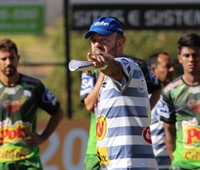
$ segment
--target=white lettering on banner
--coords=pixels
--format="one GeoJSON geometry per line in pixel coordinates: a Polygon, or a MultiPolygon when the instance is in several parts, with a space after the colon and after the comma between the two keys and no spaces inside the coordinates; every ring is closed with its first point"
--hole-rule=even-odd
{"type": "Polygon", "coordinates": [[[74,26],[77,27],[82,27],[86,26],[91,25],[92,22],[100,16],[110,16],[118,18],[119,20],[123,22],[125,21],[124,18],[124,11],[122,10],[90,10],[92,11],[88,10],[78,10],[74,12],[74,26]]]}
{"type": "Polygon", "coordinates": [[[18,23],[15,25],[10,24],[12,23],[5,24],[1,24],[0,22],[0,29],[8,29],[12,28],[17,29],[31,29],[29,30],[37,28],[39,26],[34,23],[29,23],[31,24],[27,23],[18,23]]]}
{"type": "Polygon", "coordinates": [[[0,4],[3,5],[43,5],[44,7],[45,3],[45,0],[0,0],[0,4]]]}
{"type": "Polygon", "coordinates": [[[31,9],[33,10],[27,9],[29,10],[21,9],[15,9],[12,14],[12,16],[13,14],[12,19],[18,20],[29,19],[37,19],[39,15],[39,11],[36,9],[31,9]]]}
{"type": "Polygon", "coordinates": [[[127,19],[128,23],[132,26],[140,26],[140,11],[138,10],[131,10],[128,14],[127,19]]]}
{"type": "Polygon", "coordinates": [[[99,10],[101,9],[94,10],[90,10],[86,9],[88,10],[75,10],[73,16],[74,20],[73,24],[75,28],[85,27],[89,27],[93,21],[99,17],[100,16],[112,16],[117,18],[123,23],[127,23],[125,24],[130,26],[129,27],[133,26],[134,27],[155,27],[159,26],[163,27],[188,26],[190,27],[195,26],[195,27],[200,25],[200,10],[198,9],[157,9],[145,10],[133,9],[126,11],[122,9],[110,10],[99,10]]]}
{"type": "Polygon", "coordinates": [[[179,26],[184,24],[185,25],[192,26],[196,26],[200,24],[200,10],[163,10],[147,10],[144,15],[145,23],[144,21],[145,26],[172,26],[176,25],[179,26]]]}
{"type": "Polygon", "coordinates": [[[59,170],[58,166],[56,165],[46,166],[47,163],[56,152],[59,146],[60,140],[58,135],[55,131],[50,137],[49,140],[50,142],[48,147],[43,153],[41,157],[41,162],[42,160],[43,165],[45,165],[44,169],[47,170],[59,170]]]}
{"type": "MultiPolygon", "coordinates": [[[[85,156],[87,145],[88,138],[88,134],[87,131],[79,128],[74,128],[76,129],[72,129],[69,133],[67,133],[64,139],[60,139],[57,133],[55,132],[52,134],[48,140],[49,140],[49,144],[45,151],[43,152],[41,156],[41,160],[43,165],[44,170],[59,170],[59,167],[56,165],[51,165],[47,166],[47,162],[52,158],[58,149],[59,146],[61,142],[60,141],[60,140],[64,140],[63,147],[64,148],[62,153],[63,163],[65,170],[79,169],[83,169],[83,161],[85,156]],[[72,149],[73,149],[74,142],[78,137],[81,141],[81,149],[79,157],[80,155],[80,160],[78,164],[76,165],[73,163],[72,159],[72,155],[74,154],[72,149]]],[[[40,133],[44,130],[40,130],[39,133],[40,133]]]]}
{"type": "Polygon", "coordinates": [[[1,20],[7,20],[5,19],[9,18],[9,14],[7,10],[5,10],[1,9],[0,12],[0,16],[1,20]]]}
{"type": "Polygon", "coordinates": [[[65,138],[64,142],[63,157],[63,163],[64,167],[68,170],[77,169],[83,169],[83,161],[85,156],[86,148],[87,148],[88,134],[85,130],[77,128],[78,129],[73,129],[65,138]],[[76,138],[80,138],[82,142],[82,149],[80,153],[80,160],[79,164],[75,165],[73,163],[72,159],[72,155],[74,154],[72,149],[73,147],[74,142],[76,138]]]}

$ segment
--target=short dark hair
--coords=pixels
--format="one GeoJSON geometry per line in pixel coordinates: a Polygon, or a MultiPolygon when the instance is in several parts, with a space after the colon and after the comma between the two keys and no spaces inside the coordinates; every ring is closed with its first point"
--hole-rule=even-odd
{"type": "Polygon", "coordinates": [[[4,40],[0,40],[0,50],[3,51],[9,51],[14,50],[17,55],[18,55],[18,51],[17,47],[15,43],[9,39],[2,39],[4,40]]]}
{"type": "Polygon", "coordinates": [[[168,55],[169,57],[169,53],[162,51],[161,51],[151,54],[147,60],[147,65],[150,67],[156,67],[158,63],[158,56],[161,54],[168,55]]]}
{"type": "Polygon", "coordinates": [[[196,47],[200,48],[200,36],[198,34],[194,33],[188,33],[190,34],[186,34],[181,37],[178,41],[177,46],[178,50],[178,54],[180,54],[180,52],[183,46],[184,47],[196,47]]]}

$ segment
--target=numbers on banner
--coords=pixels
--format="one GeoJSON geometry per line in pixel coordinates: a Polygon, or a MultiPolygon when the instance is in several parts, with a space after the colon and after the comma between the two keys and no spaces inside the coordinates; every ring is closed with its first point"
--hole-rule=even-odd
{"type": "MultiPolygon", "coordinates": [[[[87,146],[88,135],[87,131],[80,128],[75,128],[77,129],[73,129],[67,133],[64,139],[60,139],[58,134],[55,132],[50,136],[49,140],[49,144],[48,146],[42,154],[41,156],[41,160],[45,170],[59,170],[59,169],[58,165],[47,165],[49,161],[53,158],[57,151],[59,146],[60,146],[60,140],[63,140],[62,153],[62,157],[63,165],[66,170],[77,169],[82,169],[83,167],[83,159],[84,159],[87,146]],[[74,153],[72,149],[75,142],[74,142],[78,137],[81,141],[81,143],[80,160],[76,165],[73,163],[72,156],[74,153]]],[[[41,130],[39,133],[40,133],[43,131],[41,130]]]]}
{"type": "Polygon", "coordinates": [[[87,144],[88,137],[88,133],[84,130],[79,128],[78,130],[78,128],[73,130],[66,136],[64,143],[63,156],[63,162],[64,166],[67,170],[76,169],[83,169],[83,160],[85,155],[87,144]],[[74,141],[78,138],[82,139],[81,140],[82,145],[80,153],[80,160],[78,164],[76,165],[74,165],[72,160],[72,156],[74,153],[72,149],[74,144],[74,141]]]}

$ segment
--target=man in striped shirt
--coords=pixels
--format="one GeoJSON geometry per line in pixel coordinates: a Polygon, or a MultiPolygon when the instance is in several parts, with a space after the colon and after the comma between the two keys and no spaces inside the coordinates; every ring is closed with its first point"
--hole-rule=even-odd
{"type": "MultiPolygon", "coordinates": [[[[151,112],[151,123],[150,127],[153,147],[156,158],[158,164],[159,170],[168,170],[170,166],[171,163],[170,158],[167,152],[165,141],[164,124],[164,122],[160,120],[160,109],[162,109],[162,106],[159,99],[156,105],[151,112]]],[[[147,63],[148,65],[152,70],[156,76],[160,81],[162,83],[163,87],[165,86],[173,80],[174,74],[174,68],[173,61],[169,54],[165,52],[160,51],[153,54],[148,58],[147,63]]]]}
{"type": "Polygon", "coordinates": [[[94,21],[89,30],[85,35],[86,39],[90,37],[92,53],[87,54],[88,61],[92,61],[96,68],[101,70],[100,76],[93,90],[97,93],[87,101],[91,104],[86,108],[92,112],[94,112],[96,116],[97,153],[101,167],[104,170],[118,169],[123,170],[157,170],[157,164],[155,159],[151,142],[150,132],[148,118],[148,114],[150,111],[150,107],[145,79],[143,74],[140,68],[133,60],[129,59],[123,55],[123,47],[125,40],[122,25],[116,20],[113,18],[101,17],[94,21]]]}

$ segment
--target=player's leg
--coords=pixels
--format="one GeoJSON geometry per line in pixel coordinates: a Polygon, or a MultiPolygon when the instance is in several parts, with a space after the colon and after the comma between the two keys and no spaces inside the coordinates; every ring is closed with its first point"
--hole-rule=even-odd
{"type": "Polygon", "coordinates": [[[31,158],[23,161],[19,161],[18,165],[18,169],[23,170],[43,170],[43,169],[40,157],[33,157],[35,158],[31,158]]]}
{"type": "Polygon", "coordinates": [[[97,157],[97,155],[93,154],[87,154],[84,160],[84,170],[101,170],[101,165],[100,167],[99,161],[97,157]]]}
{"type": "Polygon", "coordinates": [[[9,169],[15,170],[15,163],[13,162],[3,162],[5,163],[0,163],[0,170],[11,170],[9,169]]]}

